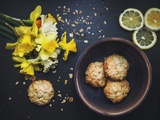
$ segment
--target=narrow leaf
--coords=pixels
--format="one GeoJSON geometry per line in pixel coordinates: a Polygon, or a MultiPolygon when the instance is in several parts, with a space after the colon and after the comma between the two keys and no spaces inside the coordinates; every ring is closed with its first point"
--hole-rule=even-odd
{"type": "Polygon", "coordinates": [[[10,24],[14,26],[19,26],[22,25],[18,22],[9,18],[1,13],[0,14],[0,18],[10,24]]]}
{"type": "Polygon", "coordinates": [[[16,40],[17,42],[17,38],[14,36],[0,29],[0,34],[10,39],[15,42],[16,40]]]}

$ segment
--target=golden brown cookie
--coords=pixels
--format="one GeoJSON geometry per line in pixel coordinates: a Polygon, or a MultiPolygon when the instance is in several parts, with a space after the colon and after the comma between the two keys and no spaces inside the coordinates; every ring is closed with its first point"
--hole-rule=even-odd
{"type": "Polygon", "coordinates": [[[122,56],[117,54],[112,54],[114,55],[111,55],[106,58],[105,57],[104,64],[104,70],[106,77],[108,77],[114,80],[122,80],[127,76],[127,72],[129,68],[129,64],[126,59],[122,56]]]}
{"type": "Polygon", "coordinates": [[[54,89],[51,83],[47,80],[39,80],[32,82],[28,89],[28,95],[29,99],[31,102],[41,106],[41,105],[45,105],[50,102],[51,98],[52,99],[54,95],[54,89]]]}
{"type": "Polygon", "coordinates": [[[104,87],[106,83],[106,78],[104,73],[103,62],[93,62],[89,64],[85,72],[85,81],[88,85],[89,84],[94,87],[104,87]]]}
{"type": "Polygon", "coordinates": [[[104,95],[111,101],[114,103],[117,103],[123,100],[128,94],[130,90],[129,82],[126,80],[119,81],[107,80],[106,86],[104,87],[103,92],[104,90],[104,95]]]}

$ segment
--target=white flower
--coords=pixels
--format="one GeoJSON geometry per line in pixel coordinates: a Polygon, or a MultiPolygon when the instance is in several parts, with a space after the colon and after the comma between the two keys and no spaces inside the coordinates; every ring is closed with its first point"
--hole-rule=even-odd
{"type": "Polygon", "coordinates": [[[57,37],[58,31],[57,33],[58,28],[56,27],[57,23],[56,21],[51,14],[46,15],[48,16],[44,15],[39,16],[41,17],[41,27],[39,29],[40,33],[44,34],[45,35],[50,35],[48,34],[56,35],[57,37]]]}
{"type": "Polygon", "coordinates": [[[43,72],[46,73],[51,69],[57,68],[56,67],[58,64],[58,59],[52,59],[48,58],[50,59],[44,60],[42,62],[44,67],[43,72]]]}

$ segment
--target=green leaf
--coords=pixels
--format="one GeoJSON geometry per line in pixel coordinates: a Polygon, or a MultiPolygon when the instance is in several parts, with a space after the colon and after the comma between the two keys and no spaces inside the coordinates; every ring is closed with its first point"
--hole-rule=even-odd
{"type": "Polygon", "coordinates": [[[1,13],[0,12],[0,17],[1,19],[9,24],[10,24],[15,27],[16,26],[20,26],[21,24],[21,23],[16,21],[12,19],[8,16],[1,13]]]}
{"type": "Polygon", "coordinates": [[[10,39],[15,42],[16,40],[17,42],[17,37],[6,32],[0,29],[0,34],[10,39]]]}
{"type": "Polygon", "coordinates": [[[0,25],[0,29],[12,35],[15,35],[12,29],[5,25],[1,24],[0,25]]]}

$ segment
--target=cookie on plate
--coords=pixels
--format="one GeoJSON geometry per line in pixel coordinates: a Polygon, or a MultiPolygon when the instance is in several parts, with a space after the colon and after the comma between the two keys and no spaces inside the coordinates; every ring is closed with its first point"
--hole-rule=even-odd
{"type": "Polygon", "coordinates": [[[128,81],[126,80],[119,81],[107,80],[106,86],[104,87],[103,92],[104,90],[104,95],[111,101],[114,103],[117,103],[121,101],[126,97],[127,97],[128,94],[130,90],[130,86],[128,81]]]}
{"type": "Polygon", "coordinates": [[[127,76],[127,72],[129,68],[129,64],[127,60],[122,56],[117,54],[112,54],[114,55],[111,55],[105,58],[104,61],[104,70],[106,77],[108,77],[114,80],[122,80],[127,76]]]}
{"type": "Polygon", "coordinates": [[[88,85],[89,84],[94,87],[104,87],[106,83],[106,78],[104,73],[103,62],[99,62],[95,61],[97,62],[93,62],[89,64],[85,72],[85,81],[88,85]]]}

